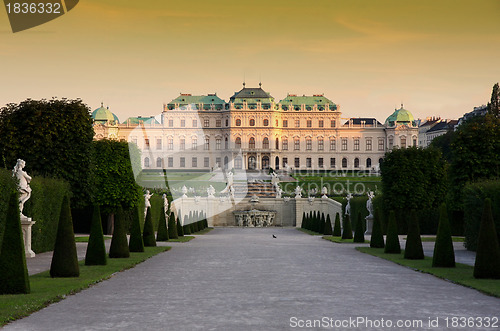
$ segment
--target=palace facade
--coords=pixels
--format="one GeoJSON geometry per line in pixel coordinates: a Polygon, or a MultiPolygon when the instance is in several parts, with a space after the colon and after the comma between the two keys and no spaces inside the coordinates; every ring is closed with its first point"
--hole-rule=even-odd
{"type": "Polygon", "coordinates": [[[339,106],[322,94],[309,96],[290,94],[278,102],[261,87],[247,88],[243,83],[243,88],[237,92],[226,102],[215,94],[201,95],[182,94],[164,106],[161,114],[155,117],[133,117],[119,123],[118,118],[108,109],[101,106],[93,112],[95,139],[107,138],[124,140],[137,144],[142,153],[141,158],[143,169],[172,169],[208,170],[219,167],[252,170],[273,168],[281,169],[287,166],[297,170],[376,170],[386,151],[396,147],[418,146],[418,126],[411,113],[403,108],[397,109],[382,124],[374,118],[343,118],[339,106]]]}

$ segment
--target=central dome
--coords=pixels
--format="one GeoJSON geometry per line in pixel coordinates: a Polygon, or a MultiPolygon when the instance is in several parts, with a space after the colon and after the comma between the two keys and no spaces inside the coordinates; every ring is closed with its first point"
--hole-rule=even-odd
{"type": "Polygon", "coordinates": [[[103,105],[101,102],[101,107],[97,109],[92,112],[91,116],[94,121],[94,122],[101,123],[105,123],[109,121],[110,123],[119,124],[119,120],[118,117],[107,108],[103,107],[103,105]]]}
{"type": "Polygon", "coordinates": [[[403,108],[402,104],[400,109],[396,109],[386,120],[385,123],[387,126],[395,126],[399,124],[405,124],[411,126],[415,125],[414,124],[414,118],[412,114],[407,110],[403,108]]]}

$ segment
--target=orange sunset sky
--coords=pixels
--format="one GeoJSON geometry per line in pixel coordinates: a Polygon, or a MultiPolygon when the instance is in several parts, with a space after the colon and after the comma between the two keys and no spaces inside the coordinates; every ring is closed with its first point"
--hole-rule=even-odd
{"type": "Polygon", "coordinates": [[[46,24],[22,32],[12,33],[4,7],[0,9],[0,106],[30,98],[36,99],[56,97],[80,98],[93,109],[98,108],[102,100],[122,121],[131,116],[160,114],[163,103],[167,103],[181,93],[205,94],[214,92],[227,101],[232,94],[241,88],[244,78],[248,87],[257,86],[261,79],[264,89],[279,101],[288,93],[309,94],[323,93],[340,106],[344,117],[375,117],[383,122],[401,102],[418,118],[440,115],[445,118],[456,118],[489,100],[493,84],[500,81],[500,0],[465,1],[459,0],[320,0],[308,1],[286,0],[248,1],[188,0],[180,1],[82,0],[71,12],[46,24]]]}

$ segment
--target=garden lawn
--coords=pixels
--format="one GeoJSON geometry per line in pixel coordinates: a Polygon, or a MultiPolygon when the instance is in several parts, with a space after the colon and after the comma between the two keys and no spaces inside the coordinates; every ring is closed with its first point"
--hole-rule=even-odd
{"type": "Polygon", "coordinates": [[[484,279],[475,279],[473,276],[473,266],[457,263],[455,268],[432,268],[432,257],[427,257],[423,260],[408,260],[403,258],[404,252],[401,254],[385,254],[383,248],[357,247],[356,249],[361,252],[385,259],[398,264],[421,272],[430,274],[435,276],[452,282],[458,284],[475,289],[486,294],[497,297],[500,297],[500,280],[484,279]]]}
{"type": "Polygon", "coordinates": [[[207,227],[209,228],[206,228],[200,231],[193,233],[195,235],[203,235],[211,231],[212,230],[214,229],[211,227],[207,227]]]}
{"type": "Polygon", "coordinates": [[[176,239],[169,239],[168,242],[179,242],[184,243],[182,242],[187,242],[195,238],[196,237],[187,235],[180,237],[179,237],[176,239]]]}
{"type": "MultiPolygon", "coordinates": [[[[337,243],[348,243],[361,244],[363,243],[354,243],[353,240],[354,239],[342,239],[341,237],[327,236],[323,236],[322,238],[329,241],[337,243]]],[[[365,240],[365,243],[370,243],[370,241],[369,240],[365,240]]]]}
{"type": "Polygon", "coordinates": [[[111,277],[114,273],[129,269],[153,256],[166,251],[171,247],[146,247],[144,253],[130,253],[130,258],[114,259],[108,259],[108,264],[104,266],[85,266],[83,260],[79,262],[80,272],[80,277],[76,278],[51,278],[48,271],[43,272],[29,277],[31,290],[31,294],[5,295],[0,295],[0,327],[11,321],[24,317],[47,306],[52,303],[57,302],[65,298],[65,296],[79,292],[93,285],[111,277]]]}
{"type": "MultiPolygon", "coordinates": [[[[75,242],[83,242],[88,243],[89,237],[90,236],[75,236],[75,242]]],[[[104,240],[109,240],[113,237],[109,236],[104,236],[104,240]]]]}

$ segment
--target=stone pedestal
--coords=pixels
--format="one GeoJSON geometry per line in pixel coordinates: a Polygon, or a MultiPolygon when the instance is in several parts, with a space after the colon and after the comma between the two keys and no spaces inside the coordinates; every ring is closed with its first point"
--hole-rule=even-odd
{"type": "Polygon", "coordinates": [[[31,246],[31,228],[34,223],[35,225],[35,222],[31,220],[32,219],[27,217],[23,215],[21,217],[21,222],[23,235],[25,250],[25,254],[27,258],[31,258],[35,257],[35,253],[32,251],[31,246]]]}
{"type": "Polygon", "coordinates": [[[366,228],[365,235],[370,235],[372,234],[373,224],[373,216],[370,216],[370,215],[365,218],[366,220],[366,228]]]}

